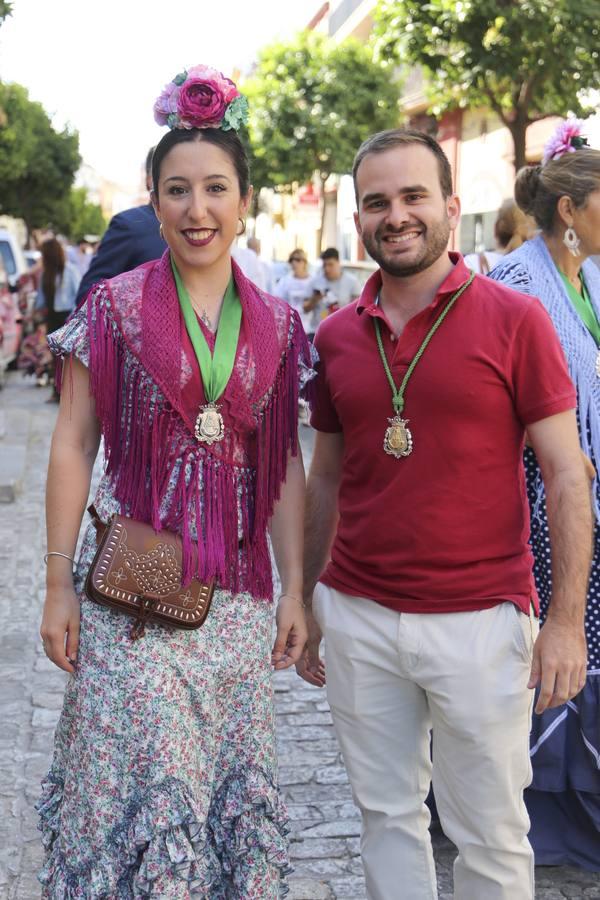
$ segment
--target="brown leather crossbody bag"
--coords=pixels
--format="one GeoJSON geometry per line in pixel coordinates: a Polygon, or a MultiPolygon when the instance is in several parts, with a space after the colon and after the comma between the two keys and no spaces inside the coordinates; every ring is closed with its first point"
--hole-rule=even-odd
{"type": "Polygon", "coordinates": [[[165,531],[156,533],[150,525],[119,515],[114,515],[107,525],[100,521],[93,506],[89,510],[97,531],[98,547],[86,580],[85,591],[88,597],[98,603],[118,610],[135,618],[130,637],[136,639],[142,636],[148,621],[185,629],[196,629],[202,625],[209,611],[214,591],[214,580],[204,583],[194,578],[186,587],[182,586],[182,543],[178,535],[165,531]]]}

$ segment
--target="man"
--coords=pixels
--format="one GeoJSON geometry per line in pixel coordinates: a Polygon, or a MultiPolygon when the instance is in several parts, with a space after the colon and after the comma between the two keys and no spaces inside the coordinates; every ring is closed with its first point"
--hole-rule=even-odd
{"type": "MultiPolygon", "coordinates": [[[[80,284],[76,301],[78,305],[93,285],[102,280],[133,269],[144,263],[160,257],[167,246],[159,233],[159,223],[154,212],[152,205],[148,204],[128,209],[116,215],[112,218],[99,246],[98,250],[80,284]]],[[[146,173],[146,187],[149,192],[152,188],[151,171],[152,156],[154,148],[151,148],[147,155],[145,167],[146,173]]]]}
{"type": "Polygon", "coordinates": [[[360,288],[357,279],[351,274],[343,270],[340,262],[338,249],[331,247],[321,253],[322,267],[322,272],[315,276],[312,283],[313,295],[305,305],[305,311],[320,310],[328,314],[348,304],[360,296],[360,288]]]}
{"type": "Polygon", "coordinates": [[[259,240],[256,236],[250,236],[247,240],[247,248],[256,254],[258,261],[258,265],[261,281],[257,282],[258,286],[267,292],[272,293],[271,274],[271,269],[268,263],[261,258],[261,244],[259,240]]]}
{"type": "Polygon", "coordinates": [[[89,242],[87,236],[81,236],[76,245],[68,246],[66,252],[67,260],[73,264],[77,271],[80,278],[84,277],[90,265],[92,250],[92,246],[89,242]]]}
{"type": "Polygon", "coordinates": [[[454,872],[456,900],[533,900],[533,863],[522,791],[530,779],[528,737],[534,686],[540,686],[536,710],[561,704],[581,690],[585,676],[584,610],[592,531],[589,491],[575,426],[575,395],[557,337],[540,303],[477,275],[472,279],[460,256],[445,250],[461,213],[447,159],[434,139],[418,132],[398,130],[375,135],[359,148],[353,170],[357,199],[356,227],[367,249],[381,267],[368,281],[359,300],[323,321],[315,340],[321,363],[312,422],[318,433],[308,482],[305,584],[308,607],[316,581],[313,610],[308,612],[310,636],[299,673],[316,685],[326,680],[319,652],[322,629],[326,637],[328,698],[363,825],[361,848],[368,895],[373,900],[431,900],[437,896],[426,799],[432,777],[442,827],[458,849],[454,872]],[[554,596],[548,618],[538,638],[535,604],[522,459],[525,428],[543,470],[553,546],[554,596]]]}

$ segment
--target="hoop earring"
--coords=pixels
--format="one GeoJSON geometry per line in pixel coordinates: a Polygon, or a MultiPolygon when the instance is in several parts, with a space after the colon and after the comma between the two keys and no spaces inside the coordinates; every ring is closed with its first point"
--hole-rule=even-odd
{"type": "Polygon", "coordinates": [[[159,234],[162,240],[164,241],[165,239],[164,235],[162,222],[160,223],[159,224],[159,234]]]}
{"type": "Polygon", "coordinates": [[[240,222],[242,226],[242,230],[236,232],[236,235],[239,236],[243,235],[246,231],[246,221],[240,217],[238,221],[240,222]]]}
{"type": "Polygon", "coordinates": [[[568,227],[565,231],[563,238],[563,243],[574,257],[578,257],[580,254],[580,249],[581,241],[573,227],[568,227]]]}

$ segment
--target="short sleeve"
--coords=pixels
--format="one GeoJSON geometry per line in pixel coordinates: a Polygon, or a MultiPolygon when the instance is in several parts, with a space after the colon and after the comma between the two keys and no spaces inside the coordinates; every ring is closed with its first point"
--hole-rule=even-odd
{"type": "Polygon", "coordinates": [[[318,358],[317,367],[317,374],[314,387],[314,398],[310,425],[318,431],[329,433],[338,433],[343,430],[332,400],[328,384],[326,354],[320,339],[320,334],[318,330],[315,339],[315,347],[318,358]]]}
{"type": "Polygon", "coordinates": [[[69,318],[64,326],[48,335],[47,339],[49,348],[55,356],[62,357],[73,355],[85,366],[89,368],[89,338],[88,315],[88,304],[90,300],[89,296],[69,318]]]}
{"type": "Polygon", "coordinates": [[[569,375],[566,358],[550,317],[539,300],[534,299],[525,314],[515,335],[510,358],[510,375],[516,411],[521,422],[525,426],[577,407],[576,391],[569,375]]]}

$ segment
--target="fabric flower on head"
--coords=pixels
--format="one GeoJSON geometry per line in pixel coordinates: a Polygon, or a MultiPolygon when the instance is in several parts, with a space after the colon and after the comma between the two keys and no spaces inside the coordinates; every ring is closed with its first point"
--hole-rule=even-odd
{"type": "Polygon", "coordinates": [[[542,166],[553,160],[558,159],[566,153],[572,153],[583,147],[589,146],[586,138],[582,136],[582,131],[584,127],[584,121],[574,118],[569,118],[559,124],[555,131],[545,145],[542,166]]]}
{"type": "Polygon", "coordinates": [[[236,129],[247,121],[247,101],[239,92],[235,84],[221,73],[211,67],[199,65],[193,67],[177,76],[166,86],[154,105],[154,117],[158,124],[166,125],[170,128],[181,128],[185,129],[219,127],[225,130],[236,129]]]}

